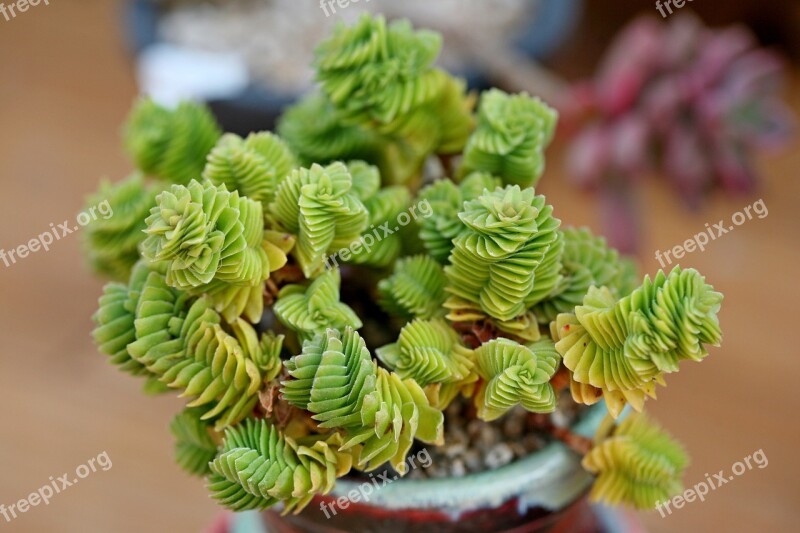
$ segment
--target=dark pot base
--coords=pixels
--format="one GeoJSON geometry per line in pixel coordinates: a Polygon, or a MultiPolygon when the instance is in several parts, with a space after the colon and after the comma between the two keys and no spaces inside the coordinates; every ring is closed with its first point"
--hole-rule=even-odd
{"type": "Polygon", "coordinates": [[[539,532],[562,533],[599,533],[604,531],[585,497],[559,512],[550,512],[540,507],[531,508],[524,516],[517,513],[518,502],[514,500],[494,509],[485,509],[469,512],[456,521],[441,512],[420,510],[392,511],[381,510],[353,503],[347,510],[329,518],[320,510],[320,502],[333,500],[329,498],[316,498],[304,512],[296,516],[282,516],[270,510],[262,514],[268,533],[471,533],[530,533],[539,532]]]}

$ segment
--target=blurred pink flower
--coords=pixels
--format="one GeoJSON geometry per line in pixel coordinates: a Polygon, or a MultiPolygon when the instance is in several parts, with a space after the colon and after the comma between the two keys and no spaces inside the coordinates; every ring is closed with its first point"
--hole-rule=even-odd
{"type": "Polygon", "coordinates": [[[665,24],[648,17],[637,19],[621,32],[609,48],[595,78],[575,86],[575,104],[588,118],[573,138],[569,152],[569,164],[575,183],[592,188],[610,187],[615,190],[652,170],[668,179],[687,204],[697,207],[714,187],[738,192],[752,189],[756,183],[751,161],[756,148],[780,146],[793,134],[794,117],[779,98],[783,68],[780,59],[770,51],[758,48],[752,34],[742,26],[712,31],[693,15],[680,13],[665,24]]]}

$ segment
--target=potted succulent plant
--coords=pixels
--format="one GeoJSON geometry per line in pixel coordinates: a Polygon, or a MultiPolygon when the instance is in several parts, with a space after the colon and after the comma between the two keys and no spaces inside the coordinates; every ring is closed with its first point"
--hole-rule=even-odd
{"type": "Polygon", "coordinates": [[[98,347],[121,369],[144,379],[148,393],[177,391],[191,400],[173,422],[177,463],[190,473],[207,477],[212,498],[233,511],[272,509],[262,516],[274,531],[485,531],[581,530],[592,522],[583,497],[591,484],[591,499],[649,509],[679,490],[686,457],[680,446],[638,411],[682,360],[701,360],[722,339],[717,317],[722,297],[693,269],[678,269],[636,282],[633,267],[587,229],[564,228],[545,198],[534,191],[557,119],[555,111],[536,98],[490,90],[476,100],[461,81],[433,66],[440,46],[438,35],[365,15],[354,27],[341,27],[319,47],[315,64],[321,89],[284,113],[277,133],[223,134],[206,109],[188,102],[170,111],[146,99],[136,104],[126,128],[126,144],[139,172],[117,185],[104,184],[97,194],[112,205],[115,217],[87,228],[87,254],[96,271],[113,277],[100,298],[94,334],[98,347]],[[488,453],[478,442],[501,426],[508,430],[488,453]],[[423,470],[436,463],[435,480],[423,470]]]}

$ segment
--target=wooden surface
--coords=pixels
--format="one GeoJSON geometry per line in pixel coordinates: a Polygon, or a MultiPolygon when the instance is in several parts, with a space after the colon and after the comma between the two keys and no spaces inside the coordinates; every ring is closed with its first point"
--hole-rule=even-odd
{"type": "MultiPolygon", "coordinates": [[[[137,382],[109,366],[92,346],[90,318],[102,285],[85,270],[80,253],[80,235],[73,234],[54,244],[49,252],[37,252],[9,268],[0,263],[0,405],[4,411],[0,442],[0,503],[8,505],[105,450],[114,464],[110,470],[97,472],[8,524],[0,517],[0,531],[77,532],[200,531],[217,513],[201,482],[183,475],[173,463],[168,421],[182,403],[174,398],[145,398],[137,382]]],[[[760,161],[765,177],[763,191],[750,198],[714,198],[702,213],[686,213],[663,186],[649,184],[642,196],[643,211],[647,214],[643,266],[651,274],[658,267],[652,253],[670,248],[762,196],[770,211],[766,219],[754,219],[684,260],[683,265],[698,267],[725,296],[721,318],[725,334],[723,347],[701,364],[688,364],[647,407],[686,445],[694,460],[684,481],[690,486],[762,448],[770,465],[751,471],[663,519],[655,512],[641,515],[649,531],[794,531],[800,514],[796,380],[800,374],[800,359],[796,345],[800,219],[798,215],[800,143],[780,154],[760,161]]],[[[0,248],[9,249],[76,215],[101,176],[122,179],[130,167],[119,148],[119,128],[135,93],[131,65],[119,39],[117,2],[87,0],[36,6],[9,23],[0,18],[0,248]]],[[[550,152],[550,166],[541,186],[565,223],[596,225],[595,201],[565,184],[557,153],[550,152]]]]}

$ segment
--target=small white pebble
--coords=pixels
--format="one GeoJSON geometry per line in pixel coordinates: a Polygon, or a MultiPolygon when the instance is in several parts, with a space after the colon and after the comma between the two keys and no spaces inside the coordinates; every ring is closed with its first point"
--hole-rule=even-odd
{"type": "Polygon", "coordinates": [[[510,447],[504,443],[499,443],[490,449],[486,456],[486,465],[491,469],[495,469],[507,464],[513,460],[514,454],[510,447]]]}

